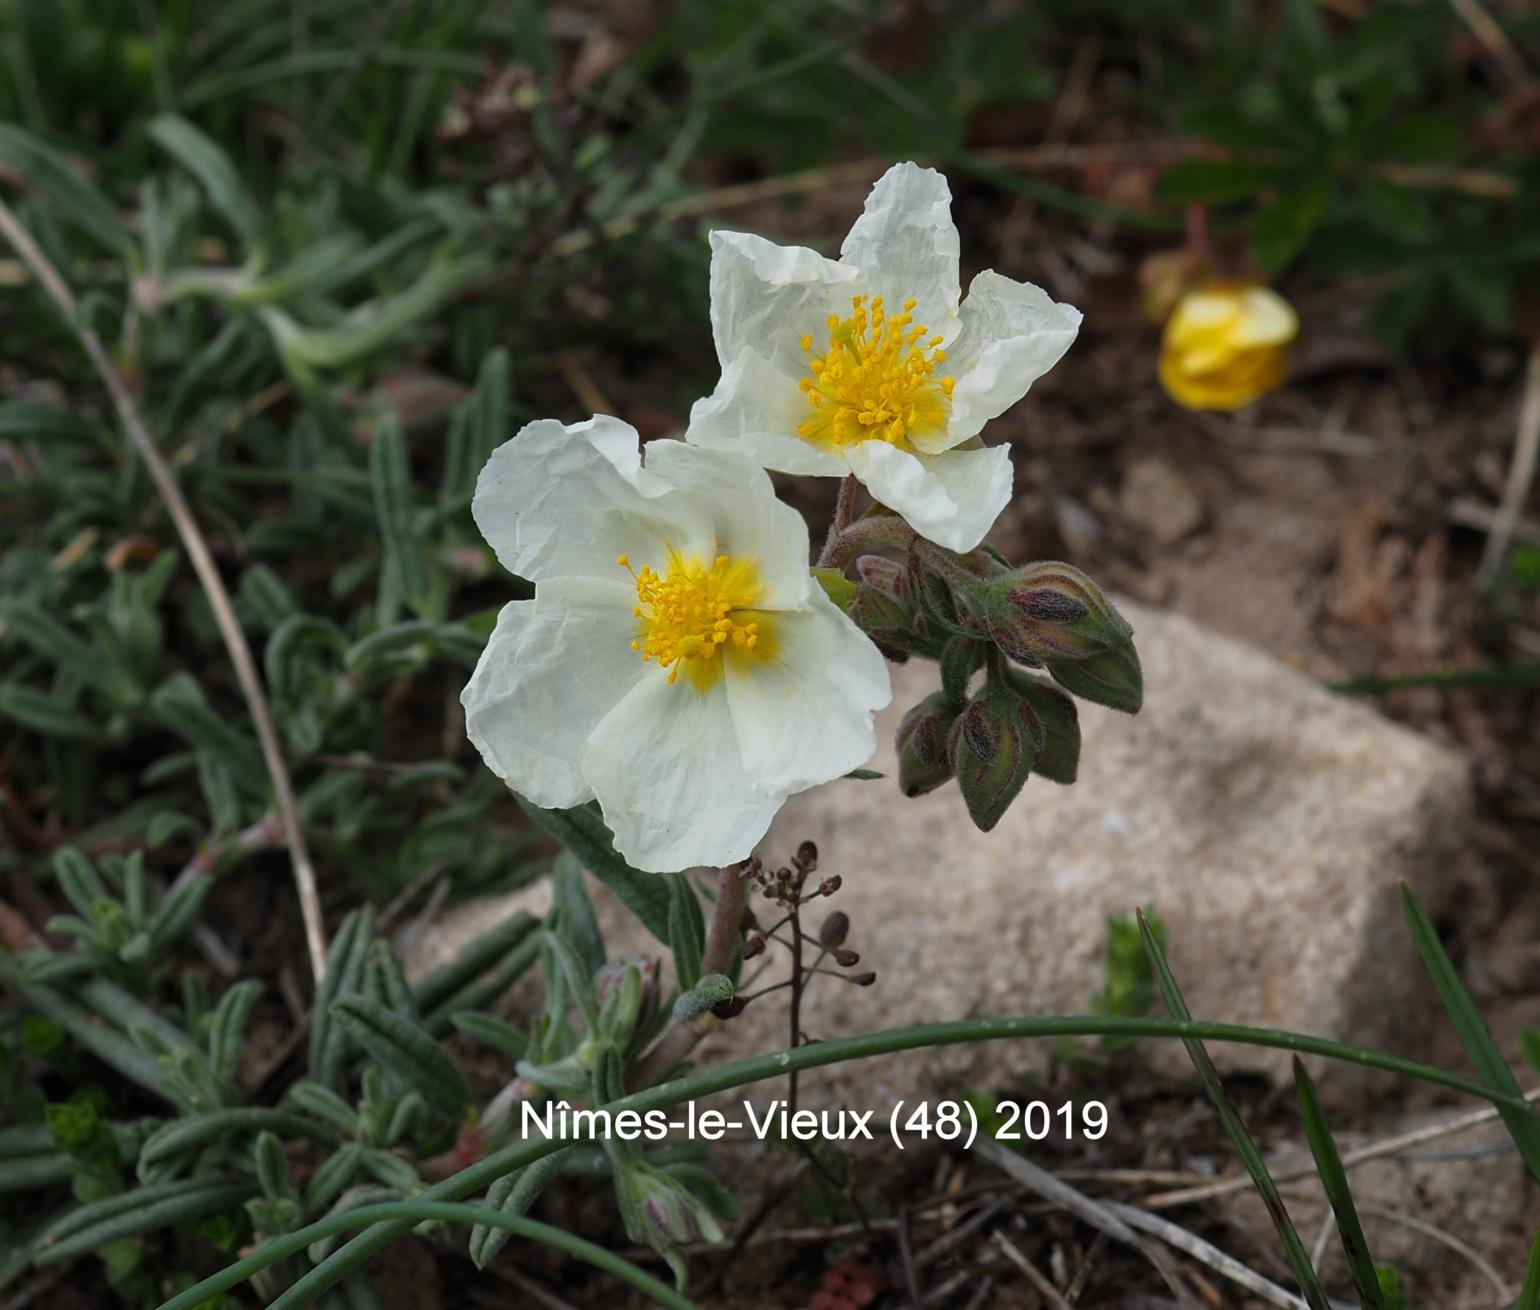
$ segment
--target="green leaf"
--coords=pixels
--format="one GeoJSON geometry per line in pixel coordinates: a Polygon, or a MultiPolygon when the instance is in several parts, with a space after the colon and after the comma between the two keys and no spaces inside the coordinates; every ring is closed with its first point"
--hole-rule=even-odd
{"type": "MultiPolygon", "coordinates": [[[[549,1182],[559,1171],[570,1148],[565,1148],[539,1160],[527,1167],[495,1180],[487,1190],[486,1202],[488,1208],[504,1214],[519,1216],[525,1215],[549,1182]]],[[[507,1231],[479,1224],[472,1227],[468,1244],[468,1253],[478,1269],[484,1268],[500,1251],[512,1234],[507,1231]]]]}
{"type": "Polygon", "coordinates": [[[333,1128],[285,1111],[259,1107],[244,1106],[218,1109],[174,1119],[153,1132],[141,1147],[137,1169],[143,1179],[158,1167],[173,1163],[180,1157],[208,1146],[221,1145],[237,1137],[266,1131],[285,1137],[300,1137],[322,1142],[335,1141],[337,1133],[333,1128]]]}
{"type": "Polygon", "coordinates": [[[1540,1234],[1538,1232],[1530,1250],[1523,1284],[1517,1300],[1514,1304],[1513,1310],[1540,1310],[1540,1234]]]}
{"type": "Polygon", "coordinates": [[[69,219],[107,251],[126,258],[132,252],[132,242],[128,232],[107,200],[64,156],[32,134],[12,125],[0,123],[0,160],[59,205],[69,219]]]}
{"type": "Polygon", "coordinates": [[[217,1078],[234,1089],[244,1034],[253,1008],[263,989],[262,983],[248,978],[231,986],[221,998],[210,1019],[207,1052],[210,1066],[217,1078]]]}
{"type": "Polygon", "coordinates": [[[470,1087],[459,1068],[424,1029],[364,996],[352,995],[337,1001],[333,1008],[336,1020],[369,1055],[415,1090],[431,1105],[455,1119],[462,1117],[473,1101],[470,1087]]]}
{"type": "Polygon", "coordinates": [[[1157,181],[1156,193],[1159,198],[1175,203],[1217,205],[1248,199],[1271,183],[1272,170],[1240,161],[1196,158],[1183,161],[1166,170],[1157,181]]]}
{"type": "Polygon", "coordinates": [[[472,983],[496,963],[503,960],[539,926],[540,920],[522,911],[516,911],[473,940],[460,951],[455,959],[424,976],[413,987],[414,1000],[424,1014],[437,1008],[468,984],[472,983]]]}
{"type": "MultiPolygon", "coordinates": [[[[1330,1305],[1303,1244],[1261,1154],[1229,1096],[1201,1040],[1186,1037],[1182,1040],[1225,1130],[1249,1174],[1282,1241],[1287,1261],[1311,1310],[1330,1310],[1330,1305]]],[[[1142,937],[1159,985],[1174,1018],[1185,1021],[1191,1018],[1159,941],[1141,912],[1138,916],[1142,937]]]]}
{"type": "Polygon", "coordinates": [[[730,999],[734,994],[734,985],[730,979],[720,974],[707,974],[700,978],[694,987],[682,993],[676,1000],[673,1007],[673,1015],[678,1022],[688,1022],[700,1016],[716,1004],[730,999]]]}
{"type": "Polygon", "coordinates": [[[1357,1211],[1344,1167],[1312,1081],[1300,1058],[1295,1055],[1293,1063],[1296,1090],[1308,1143],[1334,1216],[1362,1310],[1386,1310],[1379,1279],[1357,1211]]]}
{"type": "Polygon", "coordinates": [[[151,121],[147,130],[152,138],[181,162],[201,183],[213,204],[220,210],[238,233],[254,246],[260,242],[264,221],[260,210],[245,188],[238,171],[221,146],[188,121],[172,114],[164,114],[151,121]]]}
{"type": "MultiPolygon", "coordinates": [[[[16,400],[0,402],[0,437],[53,437],[76,440],[95,440],[99,431],[84,419],[69,411],[50,405],[27,401],[16,400]]],[[[0,125],[0,135],[6,130],[0,125]]]]}
{"type": "Polygon", "coordinates": [[[367,905],[351,912],[342,922],[328,949],[322,979],[313,1004],[309,1053],[309,1076],[323,1088],[335,1092],[342,1088],[348,1051],[346,1035],[335,1022],[335,1007],[341,999],[358,991],[362,984],[369,947],[374,938],[373,912],[367,905]]]}
{"type": "Polygon", "coordinates": [[[150,697],[151,707],[164,725],[195,747],[209,752],[229,768],[236,779],[250,792],[265,794],[268,786],[267,774],[256,743],[210,706],[198,684],[187,673],[176,673],[157,687],[150,697]]]}
{"type": "Polygon", "coordinates": [[[48,736],[77,741],[91,741],[98,736],[97,730],[58,697],[18,683],[0,683],[0,718],[10,719],[24,727],[48,736]]]}
{"type": "Polygon", "coordinates": [[[418,534],[403,427],[397,414],[388,413],[376,427],[370,447],[370,470],[377,523],[381,534],[384,557],[378,618],[381,624],[389,624],[396,618],[393,592],[420,617],[426,617],[429,589],[425,563],[426,547],[418,534]]]}
{"type": "Polygon", "coordinates": [[[669,935],[679,988],[687,993],[700,979],[705,937],[705,925],[697,894],[687,875],[677,874],[669,877],[669,935]]]}
{"type": "Polygon", "coordinates": [[[1383,233],[1406,242],[1425,240],[1432,232],[1432,217],[1425,202],[1404,186],[1369,174],[1359,180],[1357,200],[1365,218],[1383,233]]]}
{"type": "Polygon", "coordinates": [[[594,909],[583,884],[583,865],[569,852],[564,851],[556,860],[552,874],[555,908],[554,918],[564,939],[573,947],[589,977],[602,968],[606,960],[606,952],[594,909]]]}
{"type": "Polygon", "coordinates": [[[13,600],[0,605],[0,622],[6,631],[15,636],[57,667],[68,671],[86,685],[116,701],[127,702],[136,698],[138,690],[131,677],[81,638],[58,623],[38,606],[26,600],[13,600]]]}
{"type": "Polygon", "coordinates": [[[51,1263],[90,1253],[112,1241],[141,1235],[238,1206],[257,1190],[252,1182],[223,1179],[184,1180],[139,1188],[73,1209],[50,1225],[37,1240],[34,1260],[40,1264],[51,1263]]]}
{"type": "MultiPolygon", "coordinates": [[[[1402,900],[1413,941],[1480,1082],[1492,1090],[1519,1097],[1522,1093],[1508,1065],[1492,1038],[1428,919],[1408,886],[1402,885],[1402,900]]],[[[1540,1122],[1532,1110],[1498,1104],[1498,1112],[1533,1178],[1540,1182],[1540,1122]]]]}
{"type": "Polygon", "coordinates": [[[468,1036],[494,1049],[513,1063],[525,1058],[528,1042],[524,1035],[504,1021],[484,1012],[467,1010],[457,1012],[451,1016],[451,1021],[456,1029],[468,1036]]]}
{"type": "Polygon", "coordinates": [[[839,569],[814,567],[811,571],[813,576],[830,600],[842,611],[848,610],[857,593],[856,585],[839,569]]]}
{"type": "Polygon", "coordinates": [[[506,351],[496,348],[483,359],[474,391],[456,411],[451,421],[439,500],[445,508],[462,506],[471,499],[479,473],[494,449],[509,436],[509,363],[506,351]]]}
{"type": "Polygon", "coordinates": [[[1317,224],[1324,206],[1325,194],[1317,185],[1303,185],[1280,191],[1255,217],[1252,236],[1252,254],[1260,270],[1267,276],[1275,276],[1298,253],[1317,224]]]}
{"type": "Polygon", "coordinates": [[[596,811],[586,805],[566,810],[550,810],[537,806],[521,796],[517,796],[520,805],[539,826],[562,843],[592,874],[605,884],[661,943],[669,945],[669,894],[663,878],[632,869],[615,851],[611,835],[596,811]]]}

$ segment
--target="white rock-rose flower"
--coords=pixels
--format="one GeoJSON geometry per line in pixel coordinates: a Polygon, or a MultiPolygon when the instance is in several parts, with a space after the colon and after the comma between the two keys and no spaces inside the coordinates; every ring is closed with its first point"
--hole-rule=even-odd
{"type": "Polygon", "coordinates": [[[535,599],[506,604],[462,698],[469,737],[494,773],[542,807],[566,808],[597,798],[621,856],[646,872],[725,864],[748,857],[786,797],[861,766],[875,750],[873,714],[891,699],[886,661],[810,576],[808,528],[799,514],[777,500],[766,472],[743,457],[664,440],[648,444],[644,466],[633,427],[603,415],[571,427],[549,420],[534,422],[494,452],[479,477],[472,508],[476,523],[504,566],[535,584],[535,599]]]}
{"type": "Polygon", "coordinates": [[[713,231],[710,292],[714,341],[723,371],[716,391],[693,407],[686,439],[695,444],[740,452],[770,469],[796,474],[842,476],[853,472],[875,497],[938,545],[963,552],[976,547],[1011,496],[1012,472],[1007,448],[984,448],[976,439],[985,424],[1019,400],[1062,356],[1077,334],[1082,314],[1036,287],[987,271],[978,274],[960,303],[958,232],[950,217],[950,189],[941,173],[904,162],[877,181],[836,262],[802,247],[783,247],[751,234],[713,231]]]}

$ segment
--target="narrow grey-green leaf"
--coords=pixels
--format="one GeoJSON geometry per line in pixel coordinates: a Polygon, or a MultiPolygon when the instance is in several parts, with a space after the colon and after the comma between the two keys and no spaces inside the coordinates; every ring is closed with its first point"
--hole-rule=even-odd
{"type": "MultiPolygon", "coordinates": [[[[388,413],[376,427],[370,447],[370,471],[377,523],[381,534],[385,569],[391,572],[402,601],[420,617],[426,615],[429,588],[425,564],[426,550],[417,530],[415,505],[412,493],[404,430],[397,414],[388,413]]],[[[394,607],[382,602],[379,617],[382,624],[395,620],[394,607]]]]}
{"type": "Polygon", "coordinates": [[[547,810],[522,797],[516,797],[524,810],[542,828],[561,842],[596,877],[607,885],[663,945],[669,945],[669,894],[665,882],[657,875],[636,871],[615,851],[612,837],[597,812],[586,806],[565,810],[547,810]]]}
{"type": "Polygon", "coordinates": [[[260,209],[247,191],[235,166],[221,146],[188,121],[173,114],[163,114],[150,122],[148,132],[153,139],[177,158],[201,183],[212,202],[244,238],[254,245],[259,243],[264,223],[260,209]]]}
{"type": "Polygon", "coordinates": [[[422,1095],[429,1104],[455,1119],[464,1114],[474,1098],[462,1072],[432,1037],[415,1024],[362,995],[344,997],[334,1005],[335,1019],[364,1051],[422,1095]]]}
{"type": "Polygon", "coordinates": [[[9,124],[0,124],[0,160],[59,205],[71,221],[107,250],[119,256],[128,256],[133,246],[129,234],[106,198],[59,152],[29,132],[9,124]]]}

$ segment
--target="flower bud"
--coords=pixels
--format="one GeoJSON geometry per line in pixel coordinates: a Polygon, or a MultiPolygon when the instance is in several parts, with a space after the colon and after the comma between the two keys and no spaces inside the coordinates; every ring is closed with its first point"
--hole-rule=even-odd
{"type": "Polygon", "coordinates": [[[764,952],[767,944],[766,938],[757,932],[744,942],[741,953],[741,958],[745,961],[751,960],[764,952]]]}
{"type": "Polygon", "coordinates": [[[833,952],[836,963],[843,968],[850,968],[859,963],[860,955],[853,950],[841,948],[833,952]]]}
{"type": "Polygon", "coordinates": [[[899,762],[899,783],[904,795],[912,797],[922,795],[942,785],[953,775],[947,744],[948,736],[958,712],[957,707],[940,691],[927,697],[909,711],[901,722],[896,739],[899,762]]]}
{"type": "Polygon", "coordinates": [[[723,1240],[723,1229],[712,1209],[683,1182],[661,1169],[634,1157],[615,1171],[615,1186],[620,1209],[629,1236],[635,1241],[643,1242],[667,1256],[680,1244],[697,1240],[716,1242],[723,1240]]]}
{"type": "Polygon", "coordinates": [[[982,688],[952,726],[948,746],[952,767],[971,818],[982,832],[992,830],[1021,789],[1042,750],[1046,733],[1029,703],[1002,683],[991,680],[982,688]]]}
{"type": "Polygon", "coordinates": [[[907,652],[910,641],[919,629],[919,618],[913,607],[893,592],[863,583],[856,587],[855,595],[846,611],[848,617],[881,647],[907,652]]]}
{"type": "Polygon", "coordinates": [[[1293,308],[1268,287],[1214,284],[1181,296],[1165,325],[1158,368],[1159,381],[1175,402],[1190,410],[1232,411],[1281,386],[1286,376],[1288,345],[1298,333],[1298,318],[1293,308]]]}
{"type": "Polygon", "coordinates": [[[863,987],[867,987],[874,984],[877,976],[875,972],[868,971],[858,975],[851,976],[848,980],[852,984],[863,987]]]}
{"type": "Polygon", "coordinates": [[[818,931],[818,940],[822,946],[832,949],[842,946],[848,935],[850,924],[848,915],[841,911],[834,911],[825,918],[818,931]]]}
{"type": "Polygon", "coordinates": [[[820,882],[818,889],[818,894],[827,897],[836,893],[842,885],[842,877],[836,874],[820,882]]]}
{"type": "Polygon", "coordinates": [[[700,1239],[715,1244],[724,1240],[723,1222],[734,1222],[739,1214],[731,1193],[702,1167],[681,1163],[654,1167],[632,1154],[623,1161],[616,1158],[615,1183],[617,1199],[628,1234],[635,1240],[644,1242],[662,1255],[674,1274],[677,1287],[684,1287],[686,1272],[680,1244],[700,1239]]]}
{"type": "Polygon", "coordinates": [[[1053,678],[1074,695],[1128,713],[1136,713],[1142,706],[1142,672],[1138,656],[1132,642],[1128,640],[1121,646],[1079,661],[1047,660],[1047,669],[1053,678]]]}
{"type": "Polygon", "coordinates": [[[1054,782],[1067,785],[1075,781],[1080,753],[1081,740],[1077,706],[1072,698],[1056,687],[1018,670],[1010,669],[1006,674],[1011,688],[1029,704],[1044,729],[1044,741],[1033,772],[1054,782]]]}
{"type": "Polygon", "coordinates": [[[1032,667],[1043,667],[1049,660],[1080,661],[1106,651],[1131,646],[1132,629],[1094,583],[1080,570],[1059,562],[1039,562],[1000,577],[988,590],[986,614],[991,637],[1009,658],[1032,667]]]}

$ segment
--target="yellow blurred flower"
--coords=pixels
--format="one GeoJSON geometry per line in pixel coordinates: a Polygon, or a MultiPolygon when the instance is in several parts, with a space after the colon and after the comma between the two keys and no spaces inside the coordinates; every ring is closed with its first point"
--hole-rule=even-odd
{"type": "Polygon", "coordinates": [[[1281,386],[1286,373],[1287,347],[1299,331],[1296,311],[1273,290],[1260,286],[1212,286],[1186,293],[1178,302],[1166,324],[1158,370],[1162,386],[1177,403],[1189,409],[1232,411],[1281,386]]]}

